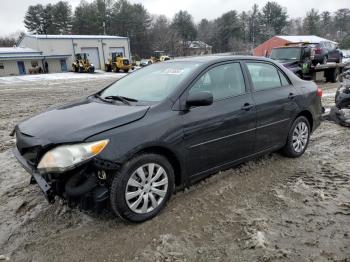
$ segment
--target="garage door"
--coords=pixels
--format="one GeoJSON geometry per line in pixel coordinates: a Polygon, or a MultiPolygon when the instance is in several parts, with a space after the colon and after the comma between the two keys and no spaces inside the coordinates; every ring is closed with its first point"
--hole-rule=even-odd
{"type": "Polygon", "coordinates": [[[88,58],[90,62],[90,63],[94,64],[95,68],[96,69],[100,69],[100,60],[99,55],[98,48],[94,48],[88,47],[90,48],[81,48],[82,53],[86,53],[88,54],[88,58]]]}
{"type": "Polygon", "coordinates": [[[114,53],[122,54],[123,58],[125,56],[125,52],[124,47],[110,47],[109,50],[109,56],[111,56],[113,52],[114,53]]]}

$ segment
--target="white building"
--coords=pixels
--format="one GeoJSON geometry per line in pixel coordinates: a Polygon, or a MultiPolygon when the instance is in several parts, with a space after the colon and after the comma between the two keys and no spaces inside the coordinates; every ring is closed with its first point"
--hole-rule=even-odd
{"type": "Polygon", "coordinates": [[[67,71],[66,61],[71,55],[51,55],[47,56],[43,55],[43,52],[29,48],[12,47],[14,48],[0,48],[0,76],[16,75],[20,75],[42,71],[44,70],[44,61],[47,61],[49,65],[52,72],[58,72],[67,71]],[[41,68],[41,70],[38,69],[41,68]]]}
{"type": "Polygon", "coordinates": [[[87,53],[89,61],[94,65],[96,69],[104,69],[104,65],[111,56],[111,53],[116,52],[121,54],[125,57],[131,58],[129,38],[117,36],[97,35],[25,35],[18,41],[18,47],[10,48],[0,48],[0,76],[9,75],[27,74],[35,71],[34,69],[40,67],[44,70],[47,61],[49,72],[59,72],[70,71],[72,63],[76,53],[87,53]]]}

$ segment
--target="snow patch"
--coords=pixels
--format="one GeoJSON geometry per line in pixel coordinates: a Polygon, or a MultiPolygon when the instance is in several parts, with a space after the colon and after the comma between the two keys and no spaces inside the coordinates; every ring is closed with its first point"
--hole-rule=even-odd
{"type": "Polygon", "coordinates": [[[10,84],[16,84],[28,82],[45,81],[65,80],[70,79],[85,79],[108,78],[113,78],[118,79],[126,75],[126,73],[110,73],[97,70],[94,74],[69,72],[59,73],[42,74],[32,75],[13,76],[1,77],[0,79],[0,87],[2,86],[1,85],[10,84]]]}

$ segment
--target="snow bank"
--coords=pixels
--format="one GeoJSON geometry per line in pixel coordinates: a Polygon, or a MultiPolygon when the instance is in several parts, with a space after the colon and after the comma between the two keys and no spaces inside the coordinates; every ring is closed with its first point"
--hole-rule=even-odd
{"type": "Polygon", "coordinates": [[[126,75],[125,73],[111,73],[100,71],[99,70],[92,74],[86,73],[76,73],[72,72],[56,73],[44,74],[28,75],[14,76],[0,77],[0,86],[6,84],[16,84],[28,82],[43,81],[68,80],[66,79],[87,79],[106,78],[108,77],[117,79],[122,77],[126,75]]]}

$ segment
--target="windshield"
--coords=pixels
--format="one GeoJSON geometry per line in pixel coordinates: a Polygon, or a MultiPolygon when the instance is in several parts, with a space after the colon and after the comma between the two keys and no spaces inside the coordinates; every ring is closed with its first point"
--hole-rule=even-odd
{"type": "Polygon", "coordinates": [[[276,48],[272,49],[271,59],[278,60],[298,60],[300,59],[301,49],[299,48],[276,48]]]}
{"type": "Polygon", "coordinates": [[[175,90],[182,80],[183,80],[195,70],[200,64],[196,62],[166,62],[158,63],[138,70],[122,78],[103,91],[100,95],[103,99],[110,96],[120,96],[134,99],[140,101],[159,102],[166,98],[171,92],[175,90]]]}

